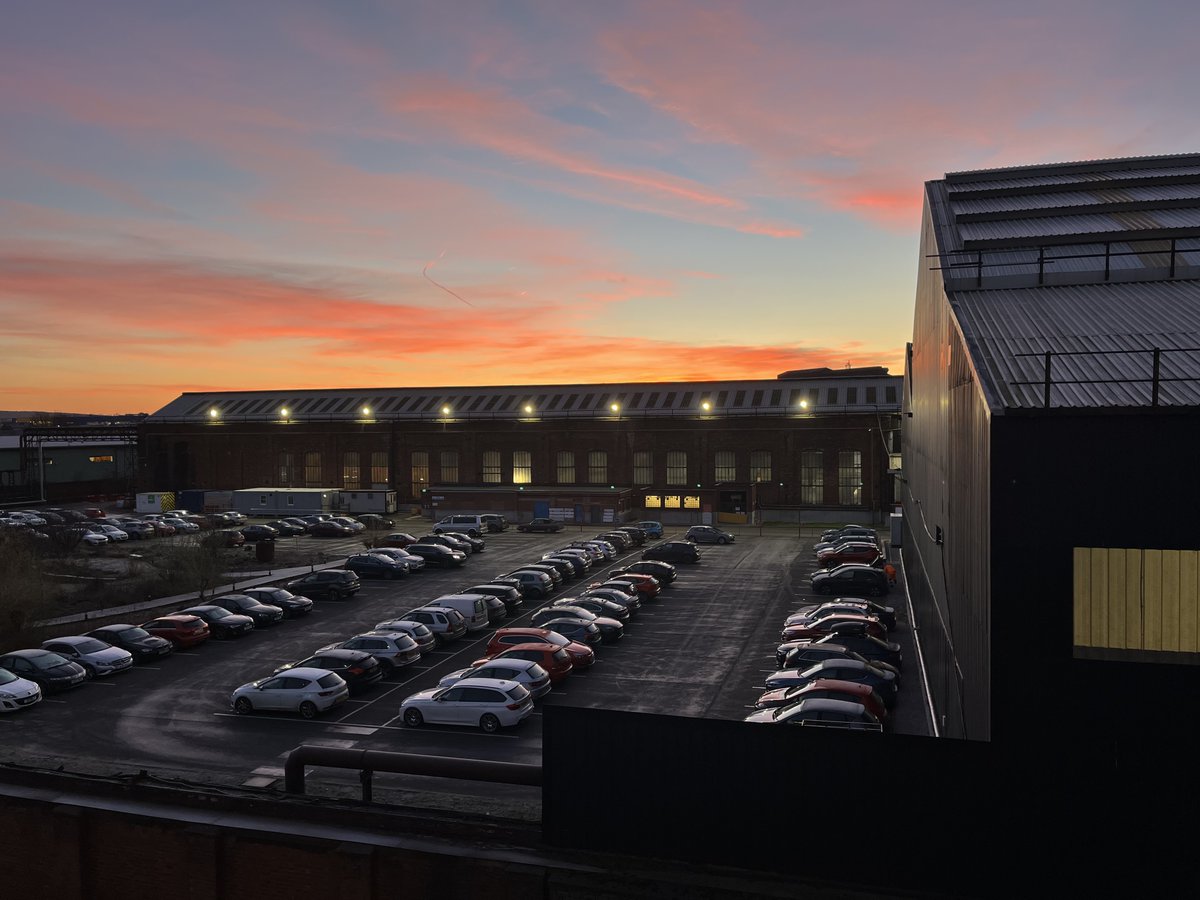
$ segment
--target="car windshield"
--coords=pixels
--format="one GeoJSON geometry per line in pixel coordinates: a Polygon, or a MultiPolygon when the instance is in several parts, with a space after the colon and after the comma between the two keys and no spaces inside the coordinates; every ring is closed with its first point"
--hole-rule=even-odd
{"type": "Polygon", "coordinates": [[[566,662],[570,660],[570,654],[563,648],[561,648],[553,653],[553,658],[559,662],[566,662]]]}
{"type": "Polygon", "coordinates": [[[505,692],[509,699],[515,702],[523,701],[528,695],[527,689],[522,686],[518,685],[505,692]]]}
{"type": "Polygon", "coordinates": [[[130,627],[114,633],[116,637],[123,640],[138,640],[150,637],[149,633],[145,630],[139,627],[130,627]]]}
{"type": "Polygon", "coordinates": [[[94,653],[106,649],[109,645],[97,639],[88,639],[77,642],[74,646],[76,650],[81,653],[94,653]]]}
{"type": "Polygon", "coordinates": [[[342,680],[337,674],[329,673],[317,679],[317,684],[324,688],[335,688],[342,680]]]}
{"type": "Polygon", "coordinates": [[[0,668],[0,684],[6,684],[11,683],[17,680],[17,676],[13,674],[6,669],[0,668]]]}
{"type": "Polygon", "coordinates": [[[48,652],[30,658],[30,660],[36,668],[44,670],[52,668],[63,664],[67,662],[63,657],[53,653],[48,652]]]}

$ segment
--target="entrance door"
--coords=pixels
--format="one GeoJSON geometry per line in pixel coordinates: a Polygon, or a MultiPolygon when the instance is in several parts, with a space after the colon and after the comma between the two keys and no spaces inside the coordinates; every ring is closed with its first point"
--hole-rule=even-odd
{"type": "Polygon", "coordinates": [[[550,502],[548,501],[543,501],[539,500],[534,502],[534,518],[549,518],[550,502]]]}

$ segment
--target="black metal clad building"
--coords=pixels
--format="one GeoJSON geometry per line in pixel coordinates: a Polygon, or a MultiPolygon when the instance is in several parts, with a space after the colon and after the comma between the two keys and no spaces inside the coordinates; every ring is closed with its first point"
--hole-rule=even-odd
{"type": "Polygon", "coordinates": [[[1017,743],[1103,737],[1088,745],[1108,761],[1137,758],[1130,746],[1162,736],[1175,739],[1192,729],[1186,710],[1200,685],[1200,624],[1198,618],[1200,535],[1194,527],[1200,492],[1190,466],[1200,423],[1200,155],[1186,155],[955,173],[926,185],[913,339],[906,368],[903,471],[900,490],[905,516],[904,553],[936,717],[944,735],[1017,743]]]}
{"type": "Polygon", "coordinates": [[[898,454],[901,378],[879,368],[790,371],[773,380],[703,382],[242,392],[185,394],[146,419],[144,489],[316,487],[347,491],[389,489],[433,516],[456,510],[501,512],[519,518],[548,515],[586,522],[644,516],[678,523],[703,521],[877,521],[894,507],[893,481],[889,471],[898,454]]]}

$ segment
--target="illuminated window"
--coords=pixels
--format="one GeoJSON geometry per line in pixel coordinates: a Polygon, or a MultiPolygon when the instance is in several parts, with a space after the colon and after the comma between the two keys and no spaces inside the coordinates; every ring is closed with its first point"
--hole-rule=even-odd
{"type": "Polygon", "coordinates": [[[645,498],[645,507],[650,508],[660,508],[662,505],[662,498],[657,495],[647,495],[645,498]]]}
{"type": "Polygon", "coordinates": [[[861,451],[853,450],[840,450],[838,458],[839,503],[843,505],[862,505],[862,476],[861,451]]]}
{"type": "Polygon", "coordinates": [[[371,480],[373,484],[380,485],[385,485],[389,483],[390,470],[388,455],[386,451],[376,451],[372,453],[371,462],[371,480]]]}
{"type": "Polygon", "coordinates": [[[715,455],[715,480],[725,482],[736,481],[736,460],[734,451],[717,451],[715,455]]]}
{"type": "Polygon", "coordinates": [[[358,487],[360,483],[361,472],[360,463],[360,454],[356,451],[346,451],[343,457],[343,476],[342,478],[343,486],[348,489],[358,487]]]}
{"type": "Polygon", "coordinates": [[[596,484],[608,483],[608,460],[606,451],[598,450],[594,450],[588,452],[588,477],[589,483],[596,484]]]}
{"type": "Polygon", "coordinates": [[[513,452],[513,466],[512,471],[513,475],[512,479],[514,484],[528,484],[532,482],[532,472],[531,451],[518,450],[513,452]]]}
{"type": "Polygon", "coordinates": [[[680,497],[677,495],[669,495],[664,498],[664,508],[675,508],[677,509],[681,507],[680,497]]]}
{"type": "Polygon", "coordinates": [[[818,505],[824,503],[824,485],[823,450],[803,450],[800,455],[800,500],[801,504],[818,505]]]}
{"type": "Polygon", "coordinates": [[[411,480],[415,494],[422,487],[429,483],[429,455],[427,451],[414,451],[411,455],[411,480]]]}
{"type": "Polygon", "coordinates": [[[700,509],[700,496],[689,496],[685,495],[683,499],[684,503],[683,504],[684,508],[689,509],[700,509]]]}
{"type": "Polygon", "coordinates": [[[750,480],[753,482],[764,482],[772,480],[771,452],[763,450],[751,451],[750,462],[750,480]]]}
{"type": "Polygon", "coordinates": [[[573,451],[558,451],[556,459],[557,479],[557,484],[574,484],[576,480],[576,476],[575,455],[573,451]]]}
{"type": "Polygon", "coordinates": [[[321,455],[319,451],[307,451],[305,454],[305,465],[304,469],[305,477],[305,486],[310,487],[316,487],[321,485],[322,480],[321,455]]]}
{"type": "Polygon", "coordinates": [[[440,456],[440,479],[442,483],[457,483],[459,480],[459,458],[458,451],[454,450],[441,451],[440,456]]]}
{"type": "Polygon", "coordinates": [[[287,451],[280,451],[278,458],[279,473],[278,482],[280,486],[289,486],[293,484],[295,477],[295,462],[293,454],[287,451]]]}
{"type": "Polygon", "coordinates": [[[638,485],[649,485],[654,483],[653,464],[653,456],[651,451],[635,451],[633,455],[633,473],[634,483],[638,485]]]}
{"type": "Polygon", "coordinates": [[[501,483],[502,472],[501,471],[501,456],[500,451],[494,450],[484,451],[482,455],[482,483],[497,484],[501,483]]]}
{"type": "Polygon", "coordinates": [[[688,483],[687,474],[687,455],[685,451],[668,451],[666,463],[666,484],[671,485],[682,485],[688,483]]]}
{"type": "Polygon", "coordinates": [[[104,456],[88,456],[89,462],[96,463],[113,463],[114,457],[110,455],[104,456]]]}

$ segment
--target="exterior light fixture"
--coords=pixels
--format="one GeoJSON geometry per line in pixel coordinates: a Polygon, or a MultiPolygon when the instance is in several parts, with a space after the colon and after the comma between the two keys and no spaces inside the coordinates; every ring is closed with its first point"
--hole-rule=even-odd
{"type": "Polygon", "coordinates": [[[799,403],[800,408],[805,410],[808,406],[808,401],[802,399],[799,403]]]}
{"type": "Polygon", "coordinates": [[[208,414],[211,419],[215,419],[219,417],[219,413],[218,409],[214,407],[210,409],[208,414]]]}
{"type": "Polygon", "coordinates": [[[290,410],[286,407],[280,408],[280,414],[281,418],[286,419],[290,416],[290,410]]]}
{"type": "Polygon", "coordinates": [[[532,414],[534,410],[533,404],[526,404],[524,407],[524,412],[527,414],[532,414]]]}
{"type": "Polygon", "coordinates": [[[369,417],[371,414],[371,410],[369,406],[363,406],[361,412],[364,417],[369,417]]]}
{"type": "Polygon", "coordinates": [[[450,406],[446,405],[442,407],[441,411],[443,415],[449,415],[451,411],[450,406]]]}
{"type": "Polygon", "coordinates": [[[706,412],[711,409],[711,404],[707,399],[701,403],[701,408],[706,412]]]}
{"type": "Polygon", "coordinates": [[[614,413],[618,413],[620,409],[619,403],[614,402],[610,404],[610,410],[614,413]]]}

